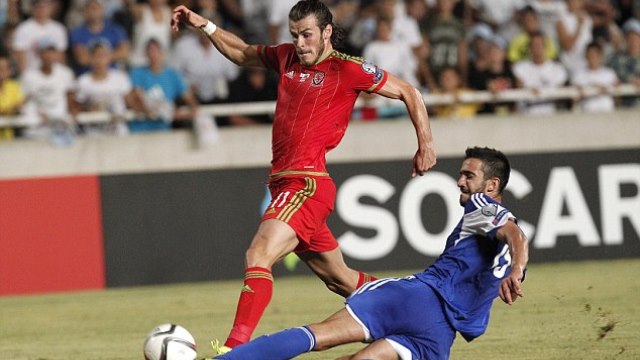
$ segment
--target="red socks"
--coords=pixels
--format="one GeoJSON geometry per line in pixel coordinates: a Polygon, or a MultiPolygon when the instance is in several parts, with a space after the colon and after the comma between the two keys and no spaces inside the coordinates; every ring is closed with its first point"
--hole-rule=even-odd
{"type": "Polygon", "coordinates": [[[371,282],[377,280],[377,278],[369,274],[361,272],[359,272],[359,276],[358,281],[356,288],[357,289],[359,288],[366,283],[371,282]]]}
{"type": "MultiPolygon", "coordinates": [[[[273,292],[273,277],[269,269],[258,267],[253,267],[245,269],[245,276],[244,285],[240,295],[233,327],[224,345],[232,348],[238,345],[243,344],[249,341],[263,314],[271,299],[273,292]]],[[[359,276],[357,286],[359,288],[366,283],[377,280],[377,278],[367,273],[359,272],[359,276]]]]}
{"type": "Polygon", "coordinates": [[[238,345],[248,342],[272,297],[273,291],[273,276],[269,269],[258,267],[252,267],[245,270],[245,276],[244,285],[240,295],[233,327],[227,340],[224,345],[232,348],[238,345]]]}

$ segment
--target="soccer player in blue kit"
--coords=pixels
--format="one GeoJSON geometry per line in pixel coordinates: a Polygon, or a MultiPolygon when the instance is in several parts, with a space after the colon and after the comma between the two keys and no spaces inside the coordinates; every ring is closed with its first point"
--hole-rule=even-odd
{"type": "Polygon", "coordinates": [[[460,203],[464,208],[464,215],[447,240],[444,251],[436,261],[424,271],[404,278],[385,278],[366,284],[347,298],[345,307],[322,322],[302,327],[287,329],[271,335],[265,335],[238,347],[215,359],[289,359],[306,352],[324,350],[338,345],[356,342],[369,342],[367,346],[357,353],[341,359],[416,360],[447,359],[457,331],[469,342],[484,333],[487,328],[491,306],[497,296],[510,305],[523,294],[521,284],[524,279],[528,255],[528,240],[516,223],[516,217],[501,204],[503,191],[509,179],[510,167],[508,159],[502,152],[489,148],[473,147],[466,150],[457,183],[460,190],[460,203]]]}

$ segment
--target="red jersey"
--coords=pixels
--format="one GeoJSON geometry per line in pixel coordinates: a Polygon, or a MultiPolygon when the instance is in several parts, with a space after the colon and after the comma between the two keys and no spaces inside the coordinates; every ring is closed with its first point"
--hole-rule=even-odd
{"type": "Polygon", "coordinates": [[[317,64],[308,67],[301,64],[292,43],[273,46],[258,46],[259,57],[266,66],[278,72],[280,76],[275,115],[272,133],[272,159],[271,178],[284,176],[295,177],[312,175],[327,176],[325,153],[337,146],[343,137],[349,122],[356,99],[361,91],[376,92],[382,88],[387,79],[387,75],[383,70],[361,58],[347,55],[334,50],[329,56],[317,64]]]}

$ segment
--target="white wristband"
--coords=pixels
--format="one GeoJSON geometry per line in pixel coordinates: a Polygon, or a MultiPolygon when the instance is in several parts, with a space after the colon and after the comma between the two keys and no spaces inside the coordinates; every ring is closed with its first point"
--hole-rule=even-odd
{"type": "Polygon", "coordinates": [[[217,27],[213,22],[209,21],[208,21],[206,25],[201,27],[200,28],[201,31],[208,36],[210,36],[216,31],[217,27]]]}

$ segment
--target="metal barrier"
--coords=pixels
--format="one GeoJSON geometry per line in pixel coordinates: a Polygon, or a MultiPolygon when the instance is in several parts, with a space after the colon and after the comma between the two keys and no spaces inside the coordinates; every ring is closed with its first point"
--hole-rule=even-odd
{"type": "MultiPolygon", "coordinates": [[[[619,86],[609,87],[574,87],[574,86],[555,88],[527,89],[513,89],[500,92],[480,91],[470,91],[458,95],[448,94],[423,94],[424,101],[427,106],[455,104],[533,101],[556,100],[578,100],[585,97],[607,94],[617,97],[622,96],[640,96],[640,87],[630,84],[624,84],[619,86]]],[[[246,115],[271,114],[275,113],[275,101],[268,102],[256,102],[203,105],[199,107],[199,111],[206,115],[219,116],[225,116],[233,114],[246,115]]],[[[78,123],[86,124],[107,122],[110,118],[110,113],[102,111],[80,113],[77,117],[78,123]]],[[[33,125],[23,120],[20,115],[11,117],[0,117],[0,127],[24,127],[33,125]]],[[[136,114],[131,111],[124,114],[125,119],[133,119],[136,114]]],[[[356,108],[363,107],[363,102],[359,99],[356,103],[356,108]]]]}

